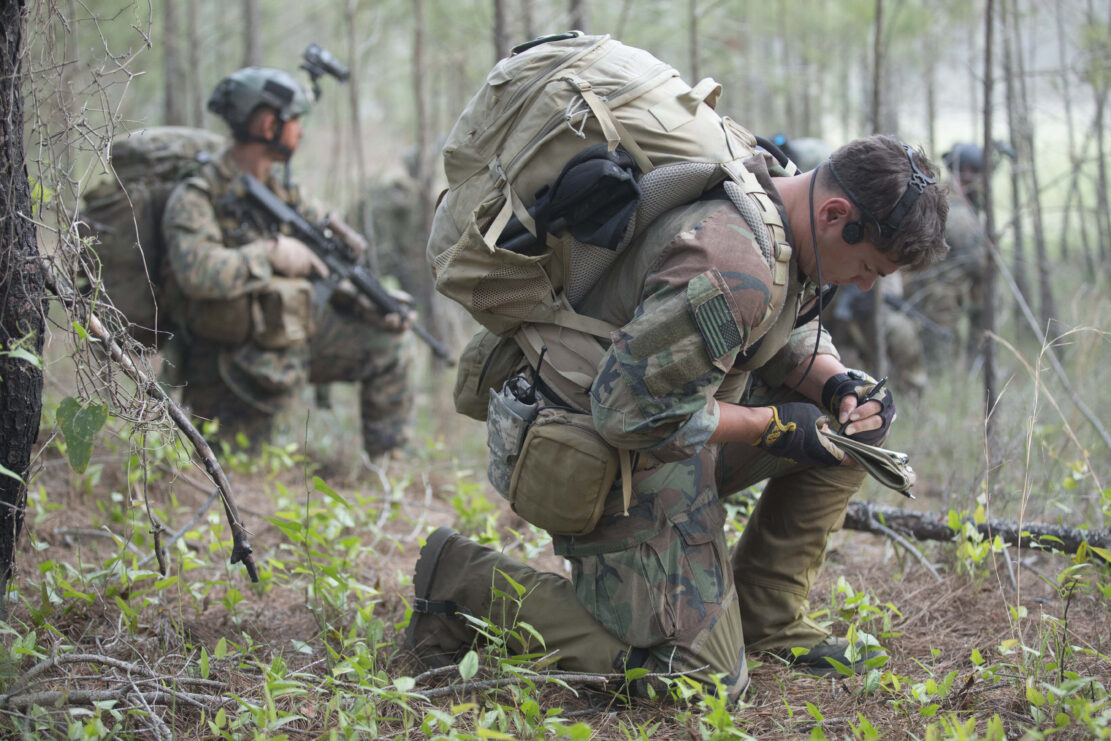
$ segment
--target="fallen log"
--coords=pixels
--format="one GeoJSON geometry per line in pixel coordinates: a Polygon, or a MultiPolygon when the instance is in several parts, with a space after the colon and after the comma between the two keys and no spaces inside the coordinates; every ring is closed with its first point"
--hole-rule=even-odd
{"type": "MultiPolygon", "coordinates": [[[[951,541],[957,533],[949,525],[948,515],[907,510],[862,501],[851,501],[846,511],[844,527],[848,529],[885,535],[885,528],[919,540],[951,541]]],[[[1067,553],[1076,553],[1083,541],[1097,548],[1111,549],[1111,529],[1086,530],[1055,524],[991,520],[976,524],[971,517],[962,518],[962,523],[970,523],[986,538],[1000,537],[1004,543],[1026,547],[1052,548],[1067,553]]]]}

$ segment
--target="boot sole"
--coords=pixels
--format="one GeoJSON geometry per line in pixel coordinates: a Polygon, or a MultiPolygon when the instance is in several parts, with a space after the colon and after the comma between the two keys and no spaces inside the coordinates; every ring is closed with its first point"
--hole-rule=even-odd
{"type": "MultiPolygon", "coordinates": [[[[434,531],[428,538],[425,545],[422,549],[414,570],[414,594],[416,598],[429,599],[429,592],[440,556],[448,541],[458,533],[450,527],[444,526],[434,531]]],[[[409,649],[416,651],[417,647],[415,638],[417,625],[422,618],[427,616],[423,613],[413,612],[406,630],[406,644],[409,649]]]]}

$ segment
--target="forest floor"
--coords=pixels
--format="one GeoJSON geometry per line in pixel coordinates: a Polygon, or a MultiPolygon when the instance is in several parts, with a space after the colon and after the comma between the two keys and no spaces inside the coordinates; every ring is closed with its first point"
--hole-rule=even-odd
{"type": "MultiPolygon", "coordinates": [[[[842,679],[819,679],[794,672],[772,657],[749,655],[752,682],[742,709],[714,716],[713,703],[632,701],[631,706],[583,684],[517,680],[492,656],[484,656],[473,680],[503,680],[497,689],[465,683],[456,671],[424,676],[402,646],[413,569],[423,538],[439,525],[452,525],[484,541],[498,536],[502,548],[541,569],[567,573],[543,537],[514,515],[454,453],[424,451],[420,465],[399,461],[317,468],[323,489],[296,462],[270,452],[271,470],[243,470],[232,475],[238,506],[249,527],[263,581],[251,586],[242,567],[226,564],[229,544],[218,503],[171,550],[169,578],[138,569],[138,558],[151,552],[141,495],[123,496],[126,458],[94,460],[93,477],[72,473],[56,449],[46,446],[21,545],[12,623],[36,627],[38,656],[65,650],[107,657],[162,676],[174,672],[220,682],[194,691],[228,703],[221,719],[206,702],[184,703],[160,717],[173,738],[317,738],[424,737],[465,738],[831,738],[922,737],[928,724],[937,738],[965,738],[957,726],[971,722],[977,733],[989,733],[996,723],[1013,739],[1028,729],[1061,726],[1035,702],[1070,677],[1111,677],[1111,622],[1108,597],[1088,583],[1064,590],[1057,575],[1073,566],[1068,557],[1029,550],[971,555],[952,542],[921,547],[940,572],[940,581],[886,537],[846,531],[835,534],[810,603],[815,616],[842,634],[850,624],[876,635],[891,657],[879,671],[842,679]],[[351,710],[366,686],[375,687],[375,712],[351,710]],[[350,672],[354,655],[363,656],[369,677],[350,672]],[[288,523],[298,522],[315,537],[299,538],[288,523]]],[[[150,481],[152,506],[172,532],[191,519],[209,496],[196,470],[150,481]]],[[[82,664],[51,669],[43,688],[111,687],[82,664]]],[[[29,738],[47,738],[85,716],[66,715],[62,702],[37,722],[12,722],[29,738]]],[[[114,721],[98,708],[106,732],[148,728],[134,718],[114,721]]],[[[1073,720],[1058,729],[1058,737],[1088,738],[1091,732],[1073,720]]],[[[1111,716],[1106,699],[1093,710],[1111,716]]]]}

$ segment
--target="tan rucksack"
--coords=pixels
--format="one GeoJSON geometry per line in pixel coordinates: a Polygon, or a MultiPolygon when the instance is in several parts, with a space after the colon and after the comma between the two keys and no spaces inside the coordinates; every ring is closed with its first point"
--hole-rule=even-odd
{"type": "Polygon", "coordinates": [[[224,147],[224,138],[206,130],[184,127],[151,127],[120,135],[112,141],[110,151],[113,176],[84,194],[80,219],[83,235],[96,237],[92,247],[100,262],[101,285],[114,304],[129,320],[131,335],[150,346],[158,346],[165,337],[169,319],[163,306],[161,271],[165,247],[161,232],[162,213],[169,194],[178,183],[199,170],[202,154],[215,154],[224,147]]]}
{"type": "Polygon", "coordinates": [[[749,223],[774,271],[777,288],[785,288],[790,249],[776,208],[742,162],[755,153],[755,138],[741,126],[713,111],[722,87],[708,77],[691,88],[674,69],[645,51],[604,36],[585,36],[575,32],[524,45],[493,68],[450,132],[443,151],[448,186],[436,210],[427,251],[438,291],[460,304],[489,331],[500,337],[513,337],[533,362],[542,344],[549,346],[549,372],[561,375],[553,383],[568,402],[581,402],[601,354],[591,335],[608,339],[612,326],[576,313],[573,308],[622,251],[663,212],[693,200],[724,181],[726,193],[749,223]],[[529,212],[538,190],[556,181],[568,160],[602,142],[611,151],[623,146],[636,164],[641,197],[619,244],[613,250],[579,241],[568,230],[544,235],[541,254],[523,254],[497,246],[503,231],[513,218],[535,235],[535,223],[529,212]]]}
{"type": "MultiPolygon", "coordinates": [[[[748,224],[773,272],[772,306],[754,336],[775,321],[786,297],[791,250],[776,207],[743,162],[755,154],[755,137],[713,109],[722,87],[708,77],[692,87],[681,80],[676,70],[646,52],[604,36],[587,36],[574,32],[524,45],[494,67],[453,128],[443,149],[448,188],[438,204],[427,249],[438,291],[462,305],[484,328],[468,345],[460,360],[455,391],[456,409],[487,422],[491,481],[524,519],[555,534],[582,535],[594,529],[610,487],[620,474],[626,510],[631,498],[631,456],[604,441],[591,424],[587,394],[602,357],[613,327],[573,309],[621,253],[662,214],[720,185],[748,224]],[[620,217],[606,224],[606,243],[583,238],[573,219],[556,221],[541,208],[578,161],[595,150],[610,154],[623,199],[612,211],[620,217]],[[563,404],[522,403],[520,388],[538,376],[563,404]],[[619,172],[627,172],[637,187],[629,188],[619,172]]],[[[610,200],[604,188],[595,195],[603,204],[610,200]]]]}

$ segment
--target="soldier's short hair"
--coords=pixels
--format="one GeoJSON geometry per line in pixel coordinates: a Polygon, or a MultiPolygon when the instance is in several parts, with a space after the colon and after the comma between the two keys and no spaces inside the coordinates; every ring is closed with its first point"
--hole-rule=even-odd
{"type": "Polygon", "coordinates": [[[820,182],[824,187],[842,191],[860,210],[869,212],[859,217],[864,231],[863,240],[870,243],[897,263],[913,269],[925,267],[944,258],[948,248],[943,239],[948,211],[948,199],[944,188],[936,182],[939,170],[920,148],[912,152],[914,166],[925,176],[934,180],[927,184],[893,231],[884,225],[911,183],[914,173],[906,146],[897,138],[885,135],[874,135],[855,140],[837,149],[830,157],[836,178],[828,164],[820,170],[820,182]]]}

